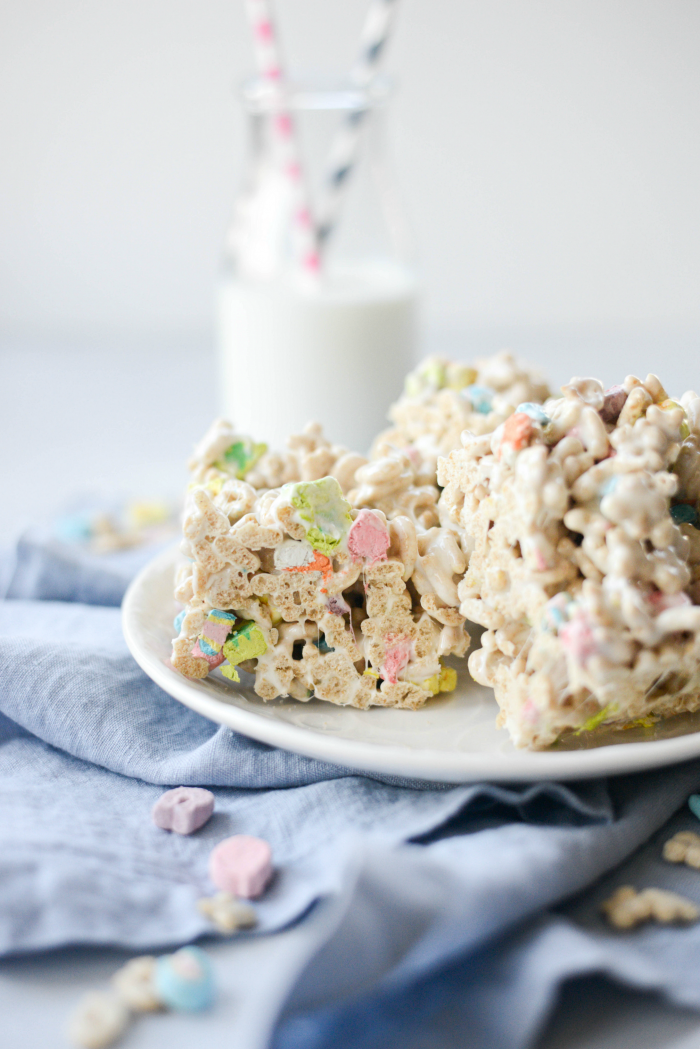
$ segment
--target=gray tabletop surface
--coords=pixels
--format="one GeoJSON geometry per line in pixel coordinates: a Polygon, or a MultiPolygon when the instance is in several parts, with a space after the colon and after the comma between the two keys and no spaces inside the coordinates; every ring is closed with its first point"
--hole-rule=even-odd
{"type": "MultiPolygon", "coordinates": [[[[59,513],[77,495],[114,498],[115,494],[135,498],[176,497],[186,481],[184,459],[217,410],[216,395],[209,378],[215,365],[206,340],[137,341],[115,338],[112,342],[69,344],[46,339],[0,344],[0,438],[4,451],[0,467],[0,489],[3,493],[0,521],[0,545],[7,547],[23,528],[59,513]]],[[[700,1046],[700,1018],[651,997],[613,986],[600,978],[587,978],[565,986],[537,1049],[692,1049],[700,1046]]],[[[73,950],[0,961],[1,1049],[50,1049],[66,1045],[63,1034],[67,1012],[85,990],[101,987],[126,956],[112,950],[73,950]]],[[[258,1042],[255,1012],[259,989],[248,987],[246,961],[239,943],[212,946],[222,993],[217,1009],[232,1010],[240,1033],[243,1014],[250,1012],[250,1044],[239,1049],[264,1049],[258,1042]]],[[[217,1049],[219,1035],[206,1039],[206,1018],[177,1016],[142,1022],[130,1033],[128,1043],[134,1049],[172,1049],[193,1044],[217,1049]]],[[[246,945],[245,952],[296,952],[305,934],[303,925],[246,945]]]]}

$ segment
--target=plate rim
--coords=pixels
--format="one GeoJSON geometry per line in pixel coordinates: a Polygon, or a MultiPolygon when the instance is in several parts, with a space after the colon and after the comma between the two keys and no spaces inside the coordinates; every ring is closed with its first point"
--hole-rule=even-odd
{"type": "Polygon", "coordinates": [[[448,752],[429,748],[414,748],[348,739],[266,717],[200,693],[194,683],[166,666],[149,651],[134,628],[137,603],[150,578],[175,565],[179,550],[177,544],[158,554],[144,565],[128,586],[121,605],[122,630],[129,652],[147,676],[176,700],[215,723],[224,725],[260,742],[347,769],[429,782],[458,784],[488,780],[496,782],[566,781],[632,773],[677,764],[700,755],[700,730],[666,739],[606,745],[598,748],[563,751],[518,751],[506,754],[452,751],[448,752]]]}

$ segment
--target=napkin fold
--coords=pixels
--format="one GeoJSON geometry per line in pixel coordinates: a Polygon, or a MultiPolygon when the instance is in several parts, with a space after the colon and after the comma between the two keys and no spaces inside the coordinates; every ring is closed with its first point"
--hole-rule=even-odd
{"type": "Polygon", "coordinates": [[[369,1049],[374,1045],[522,1047],[532,1044],[564,978],[598,970],[700,1009],[691,974],[700,961],[700,934],[694,929],[651,928],[627,935],[612,932],[599,920],[599,901],[625,880],[676,888],[700,903],[700,874],[663,863],[659,854],[667,833],[698,826],[686,810],[665,826],[700,782],[700,762],[632,776],[570,784],[444,786],[358,773],[259,744],[202,718],[161,691],[136,665],[123,642],[117,603],[145,551],[100,559],[38,535],[20,542],[6,575],[8,596],[0,606],[0,953],[8,955],[75,943],[119,945],[136,951],[179,944],[213,931],[196,909],[196,899],[214,891],[207,874],[208,855],[216,842],[236,832],[258,835],[271,842],[277,874],[258,907],[262,934],[302,921],[321,900],[332,905],[333,921],[317,924],[307,954],[287,976],[289,994],[264,1020],[278,1049],[369,1049]],[[164,788],[182,784],[208,786],[216,795],[216,814],[202,830],[187,838],[161,831],[151,823],[150,809],[164,788]]]}

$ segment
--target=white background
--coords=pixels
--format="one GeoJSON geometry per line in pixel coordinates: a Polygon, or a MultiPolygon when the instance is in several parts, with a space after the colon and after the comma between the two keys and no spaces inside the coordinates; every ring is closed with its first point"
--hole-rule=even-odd
{"type": "MultiPolygon", "coordinates": [[[[255,67],[241,0],[0,0],[0,441],[3,447],[0,486],[16,495],[6,501],[0,535],[7,535],[42,512],[50,514],[78,489],[94,492],[176,493],[184,482],[183,459],[217,408],[212,348],[214,285],[223,236],[244,164],[246,144],[234,86],[255,67]]],[[[400,85],[390,116],[394,161],[418,241],[425,291],[426,345],[467,357],[508,344],[543,367],[557,386],[574,374],[596,374],[607,383],[656,370],[673,393],[700,386],[700,9],[699,0],[403,0],[386,64],[400,85]]],[[[282,35],[291,71],[346,71],[353,61],[367,0],[276,0],[282,35]]]]}
{"type": "MultiPolygon", "coordinates": [[[[400,85],[393,112],[393,154],[421,250],[429,331],[483,334],[485,342],[513,332],[608,335],[616,331],[658,344],[661,332],[693,337],[700,326],[700,7],[696,0],[404,0],[386,63],[400,85]]],[[[245,143],[233,85],[254,68],[242,0],[2,0],[0,41],[0,324],[5,336],[134,334],[210,338],[212,327],[212,289],[223,233],[243,163],[245,143]]],[[[353,58],[367,0],[278,0],[277,10],[291,68],[345,71],[353,58]]]]}

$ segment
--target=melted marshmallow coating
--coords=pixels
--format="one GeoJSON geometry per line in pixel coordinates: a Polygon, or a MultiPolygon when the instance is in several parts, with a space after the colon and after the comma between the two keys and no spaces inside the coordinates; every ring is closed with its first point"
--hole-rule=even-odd
{"type": "Polygon", "coordinates": [[[239,669],[255,674],[254,689],[265,700],[287,695],[306,702],[311,696],[341,705],[419,707],[439,689],[455,687],[440,661],[443,656],[465,654],[469,641],[459,609],[456,581],[465,564],[455,533],[438,525],[437,486],[417,484],[415,465],[402,452],[370,463],[355,456],[346,477],[338,477],[337,462],[316,426],[287,443],[307,457],[323,452],[334,473],[298,478],[299,468],[282,487],[267,487],[272,459],[263,455],[241,479],[227,472],[226,443],[230,438],[246,449],[259,447],[236,435],[231,425],[218,420],[199,445],[191,462],[193,478],[185,506],[182,551],[188,561],[179,570],[175,596],[184,606],[173,645],[172,664],[189,678],[204,677],[217,666],[229,680],[239,681],[239,669]]]}

